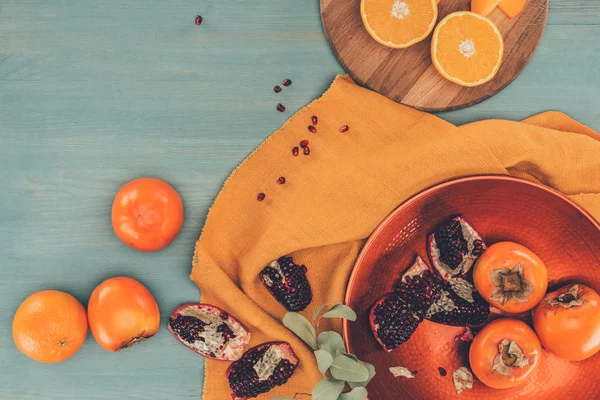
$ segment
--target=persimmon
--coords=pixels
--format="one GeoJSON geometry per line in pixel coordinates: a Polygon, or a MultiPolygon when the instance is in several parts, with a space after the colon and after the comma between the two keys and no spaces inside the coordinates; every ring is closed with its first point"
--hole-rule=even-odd
{"type": "Polygon", "coordinates": [[[533,252],[524,246],[511,242],[499,242],[489,247],[479,258],[474,269],[473,276],[475,286],[478,292],[491,304],[504,312],[517,314],[534,308],[544,297],[547,287],[547,272],[544,262],[533,252]]]}
{"type": "Polygon", "coordinates": [[[540,342],[535,333],[528,325],[518,319],[504,318],[489,322],[475,337],[470,347],[469,358],[471,368],[473,372],[481,382],[490,387],[498,389],[510,388],[521,384],[531,377],[540,364],[540,360],[542,352],[540,342]]]}
{"type": "Polygon", "coordinates": [[[112,223],[115,234],[126,244],[135,249],[146,252],[158,251],[166,247],[176,238],[183,224],[184,213],[183,204],[181,198],[175,189],[167,183],[159,179],[153,178],[138,178],[124,185],[118,192],[115,197],[112,208],[112,223]]]}
{"type": "Polygon", "coordinates": [[[90,328],[95,339],[103,349],[114,352],[127,348],[152,337],[157,333],[160,325],[160,312],[156,301],[148,289],[138,281],[128,277],[115,277],[106,280],[96,287],[90,297],[88,304],[88,315],[90,328]]]}
{"type": "Polygon", "coordinates": [[[557,290],[548,294],[540,304],[533,310],[533,318],[534,328],[543,346],[558,357],[570,361],[578,361],[586,359],[600,351],[600,295],[590,287],[582,284],[573,284],[564,286],[557,290]]]}
{"type": "Polygon", "coordinates": [[[29,357],[39,362],[52,363],[63,361],[74,355],[83,344],[87,335],[88,325],[85,309],[81,303],[70,294],[54,290],[44,290],[31,295],[20,305],[15,314],[12,327],[13,339],[18,349],[29,357]]]}

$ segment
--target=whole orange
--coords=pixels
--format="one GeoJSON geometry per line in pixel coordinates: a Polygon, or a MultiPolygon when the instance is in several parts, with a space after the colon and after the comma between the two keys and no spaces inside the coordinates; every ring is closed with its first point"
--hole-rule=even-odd
{"type": "Polygon", "coordinates": [[[159,179],[153,178],[138,178],[124,185],[118,192],[115,197],[112,208],[112,223],[115,234],[126,244],[135,249],[146,252],[152,252],[160,250],[166,247],[176,238],[183,224],[184,213],[183,204],[181,198],[175,189],[167,183],[159,179]]]}
{"type": "Polygon", "coordinates": [[[85,309],[79,301],[70,294],[54,290],[45,290],[30,295],[19,307],[14,316],[12,328],[14,342],[19,350],[36,361],[48,363],[60,362],[69,358],[75,354],[85,341],[88,327],[87,318],[85,309]]]}
{"type": "Polygon", "coordinates": [[[130,347],[155,335],[160,327],[160,315],[159,308],[155,299],[147,288],[139,282],[129,277],[115,277],[106,280],[95,288],[90,297],[88,304],[88,311],[90,328],[94,337],[100,346],[106,350],[114,352],[130,347]]]}

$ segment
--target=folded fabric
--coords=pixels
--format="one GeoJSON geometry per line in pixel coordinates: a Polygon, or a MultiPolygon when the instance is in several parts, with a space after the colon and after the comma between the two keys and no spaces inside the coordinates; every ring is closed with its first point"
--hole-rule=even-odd
{"type": "MultiPolygon", "coordinates": [[[[556,188],[587,209],[596,218],[600,220],[600,137],[591,129],[558,112],[547,112],[520,122],[488,120],[457,127],[432,115],[398,104],[376,93],[356,85],[347,77],[338,76],[325,94],[298,112],[258,147],[229,177],[209,213],[201,236],[196,246],[191,277],[201,290],[202,302],[216,305],[236,316],[253,332],[251,346],[273,340],[289,342],[301,361],[289,383],[257,398],[268,399],[277,396],[308,398],[313,388],[322,377],[317,368],[312,351],[280,323],[287,310],[268,293],[259,277],[259,272],[272,261],[283,255],[292,255],[296,262],[308,266],[307,276],[313,291],[313,302],[301,313],[310,319],[316,307],[329,302],[342,301],[350,272],[364,241],[383,218],[401,203],[422,190],[441,182],[468,175],[503,174],[524,178],[556,188]],[[303,140],[308,140],[309,156],[301,149],[296,157],[291,150],[303,140]],[[317,116],[316,133],[308,132],[312,116],[317,116]],[[256,201],[259,193],[264,193],[264,201],[256,201]],[[285,184],[276,183],[280,177],[285,177],[285,184]],[[341,133],[342,125],[349,128],[341,133]]],[[[229,362],[207,360],[203,400],[222,400],[232,398],[226,375],[229,362]]],[[[340,329],[339,323],[328,321],[324,329],[340,329]]]]}

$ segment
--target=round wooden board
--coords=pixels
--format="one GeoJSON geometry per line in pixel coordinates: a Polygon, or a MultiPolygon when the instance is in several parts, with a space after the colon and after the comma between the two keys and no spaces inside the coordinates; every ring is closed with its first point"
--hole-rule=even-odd
{"type": "MultiPolygon", "coordinates": [[[[497,7],[488,17],[498,26],[504,37],[505,50],[503,63],[497,75],[488,83],[472,88],[462,87],[443,78],[432,65],[430,54],[431,35],[426,39],[406,49],[394,49],[381,45],[371,38],[363,25],[360,14],[360,0],[321,0],[321,13],[324,29],[328,40],[339,61],[352,78],[359,84],[376,91],[394,100],[421,110],[431,112],[449,111],[470,106],[489,98],[504,88],[520,73],[530,60],[540,41],[545,27],[548,13],[548,0],[528,0],[524,9],[519,16],[511,20],[497,7]]],[[[470,9],[470,0],[440,0],[438,21],[452,12],[470,9]]]]}

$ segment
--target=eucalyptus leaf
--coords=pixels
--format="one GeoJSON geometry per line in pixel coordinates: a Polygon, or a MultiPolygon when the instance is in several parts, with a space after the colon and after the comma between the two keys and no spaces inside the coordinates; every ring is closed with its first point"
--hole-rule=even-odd
{"type": "Polygon", "coordinates": [[[355,321],[357,317],[356,313],[349,307],[342,304],[338,304],[334,306],[322,316],[325,318],[343,318],[351,321],[355,321]]]}
{"type": "Polygon", "coordinates": [[[320,333],[317,339],[318,344],[320,349],[324,350],[330,353],[334,357],[338,355],[341,350],[345,352],[346,348],[342,336],[338,333],[334,331],[325,331],[320,333]]]}
{"type": "Polygon", "coordinates": [[[333,361],[333,359],[332,355],[328,352],[324,350],[317,350],[313,352],[315,356],[317,361],[319,371],[323,374],[329,369],[333,361]]]}
{"type": "Polygon", "coordinates": [[[351,388],[362,387],[366,387],[375,375],[376,374],[375,369],[375,367],[371,364],[364,362],[361,363],[368,369],[369,373],[369,378],[366,380],[362,382],[350,382],[348,383],[351,388]]]}
{"type": "Polygon", "coordinates": [[[339,353],[357,362],[361,362],[360,361],[354,354],[348,353],[344,351],[340,351],[339,353]]]}
{"type": "Polygon", "coordinates": [[[345,381],[332,379],[333,380],[324,379],[319,382],[312,392],[312,400],[336,400],[343,390],[345,385],[345,381]]]}
{"type": "Polygon", "coordinates": [[[367,368],[359,362],[353,360],[345,355],[342,354],[335,357],[331,366],[330,367],[330,371],[333,377],[336,379],[352,382],[361,382],[366,381],[369,377],[369,372],[367,368]]]}
{"type": "Polygon", "coordinates": [[[368,394],[367,390],[363,387],[357,387],[350,391],[351,392],[344,393],[340,395],[340,400],[366,400],[368,394]]]}
{"type": "Polygon", "coordinates": [[[314,349],[317,347],[316,342],[316,333],[314,328],[311,324],[306,318],[299,314],[295,312],[287,312],[283,319],[283,324],[294,333],[301,339],[314,349]]]}
{"type": "Polygon", "coordinates": [[[315,320],[322,311],[328,306],[337,305],[342,303],[338,302],[329,302],[331,303],[327,303],[317,308],[313,314],[312,320],[314,324],[314,322],[315,320]]]}

